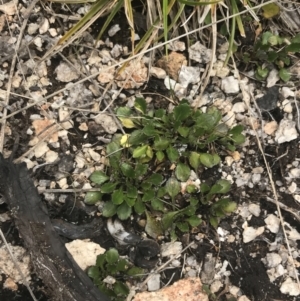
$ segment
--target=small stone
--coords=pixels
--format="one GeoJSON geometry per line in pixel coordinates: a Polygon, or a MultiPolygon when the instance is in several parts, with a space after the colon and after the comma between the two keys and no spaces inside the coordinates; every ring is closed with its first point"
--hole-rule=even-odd
{"type": "Polygon", "coordinates": [[[250,204],[248,210],[249,208],[250,213],[257,217],[260,215],[261,211],[260,206],[256,204],[252,203],[250,204]]]}
{"type": "Polygon", "coordinates": [[[166,78],[167,75],[165,70],[161,68],[152,66],[150,69],[150,75],[160,79],[162,79],[166,78]]]}
{"type": "Polygon", "coordinates": [[[98,81],[102,84],[106,84],[114,80],[114,74],[108,70],[108,72],[101,72],[97,78],[98,81]]]}
{"type": "Polygon", "coordinates": [[[292,182],[288,188],[288,189],[291,193],[295,193],[297,189],[297,184],[294,182],[292,182]]]}
{"type": "Polygon", "coordinates": [[[73,128],[73,124],[74,124],[72,120],[69,119],[71,119],[70,114],[68,110],[64,108],[60,108],[59,111],[59,120],[62,127],[66,130],[73,128]]]}
{"type": "Polygon", "coordinates": [[[281,293],[290,295],[291,296],[298,296],[300,293],[299,287],[297,283],[293,281],[289,276],[282,284],[280,288],[281,293]]]}
{"type": "Polygon", "coordinates": [[[55,28],[51,28],[50,27],[49,32],[52,37],[56,37],[58,34],[56,29],[55,28]]]}
{"type": "Polygon", "coordinates": [[[298,168],[292,168],[289,172],[289,176],[293,178],[300,178],[300,169],[298,168]]]}
{"type": "Polygon", "coordinates": [[[272,121],[267,123],[264,125],[264,132],[268,135],[273,135],[276,130],[277,130],[278,126],[278,125],[276,121],[272,121]]]}
{"type": "Polygon", "coordinates": [[[255,184],[259,183],[261,180],[261,174],[253,174],[252,177],[252,183],[255,184]]]}
{"type": "Polygon", "coordinates": [[[88,240],[78,240],[78,239],[66,244],[65,245],[75,261],[82,270],[86,270],[89,266],[92,266],[96,264],[96,260],[98,255],[103,254],[106,250],[99,245],[93,242],[91,242],[87,239],[88,240]]]}
{"type": "Polygon", "coordinates": [[[176,81],[172,79],[168,76],[167,75],[164,81],[164,83],[167,89],[170,90],[174,90],[176,83],[176,81]]]}
{"type": "Polygon", "coordinates": [[[264,110],[269,111],[276,108],[279,94],[279,88],[276,86],[272,86],[274,87],[270,87],[265,94],[261,97],[256,99],[256,102],[258,106],[261,110],[264,110]]]}
{"type": "MultiPolygon", "coordinates": [[[[0,11],[7,15],[11,16],[15,14],[17,10],[17,3],[15,1],[11,1],[6,3],[5,3],[1,5],[0,6],[0,11]]],[[[1,3],[3,3],[2,1],[1,3]]]]}
{"type": "Polygon", "coordinates": [[[46,33],[48,31],[49,27],[49,22],[47,18],[46,17],[40,25],[39,28],[39,33],[42,34],[46,33]]]}
{"type": "Polygon", "coordinates": [[[38,158],[42,157],[49,149],[46,142],[40,142],[39,144],[34,150],[35,157],[38,158]]]}
{"type": "Polygon", "coordinates": [[[246,243],[247,243],[254,240],[257,236],[261,235],[264,231],[264,227],[263,226],[258,228],[248,227],[247,224],[246,225],[243,232],[243,242],[246,243]]]}
{"type": "Polygon", "coordinates": [[[58,157],[58,153],[51,150],[47,151],[45,158],[45,162],[50,163],[51,163],[55,162],[58,157]]]}
{"type": "Polygon", "coordinates": [[[220,78],[224,78],[227,77],[230,72],[230,69],[226,66],[224,66],[224,62],[222,61],[217,61],[214,65],[213,67],[216,73],[216,76],[220,78]]]}
{"type": "Polygon", "coordinates": [[[284,112],[288,113],[292,113],[293,112],[293,108],[290,100],[286,99],[282,102],[282,104],[284,112]]]}
{"type": "Polygon", "coordinates": [[[282,259],[280,255],[276,253],[268,253],[266,256],[266,263],[268,268],[274,268],[278,266],[282,261],[282,259]]]}
{"type": "Polygon", "coordinates": [[[237,301],[252,301],[246,297],[248,296],[243,295],[239,297],[237,301]]]}
{"type": "Polygon", "coordinates": [[[274,86],[280,79],[280,78],[278,74],[278,70],[276,69],[272,69],[269,73],[269,74],[267,78],[267,88],[274,86]]]}
{"type": "Polygon", "coordinates": [[[81,123],[79,127],[78,127],[80,130],[85,132],[88,131],[88,125],[84,122],[85,123],[81,123]]]}
{"type": "Polygon", "coordinates": [[[232,111],[236,113],[240,113],[245,112],[246,108],[246,106],[244,102],[238,102],[234,104],[232,108],[232,111]]]}
{"type": "Polygon", "coordinates": [[[287,87],[283,87],[281,90],[281,93],[282,95],[285,99],[289,97],[294,97],[295,95],[295,94],[291,89],[287,87]]]}
{"type": "Polygon", "coordinates": [[[268,217],[264,219],[264,221],[266,224],[267,229],[268,229],[273,233],[278,233],[280,226],[280,219],[276,216],[272,214],[271,214],[267,216],[268,217]]]}
{"type": "Polygon", "coordinates": [[[282,144],[282,143],[291,141],[295,139],[297,139],[298,135],[296,128],[295,129],[296,124],[294,121],[286,119],[282,119],[277,130],[275,134],[275,140],[278,144],[282,144]]]}
{"type": "Polygon", "coordinates": [[[116,24],[114,25],[108,30],[108,34],[110,37],[114,36],[117,32],[121,30],[120,26],[118,25],[120,24],[116,24]]]}
{"type": "Polygon", "coordinates": [[[160,281],[161,275],[159,274],[152,274],[150,278],[147,283],[148,291],[156,291],[160,289],[160,281]]]}
{"type": "Polygon", "coordinates": [[[96,162],[99,162],[101,158],[101,157],[98,153],[91,149],[88,149],[88,152],[93,160],[96,162]]]}
{"type": "Polygon", "coordinates": [[[183,65],[187,65],[187,61],[185,56],[183,54],[175,52],[171,52],[168,56],[164,56],[160,59],[158,61],[156,65],[166,71],[166,72],[173,80],[177,81],[179,73],[183,65]]]}
{"type": "Polygon", "coordinates": [[[114,134],[118,129],[118,127],[116,123],[113,118],[109,115],[105,113],[99,113],[94,119],[97,124],[101,125],[106,132],[110,134],[114,134]]]}
{"type": "Polygon", "coordinates": [[[223,78],[221,84],[221,89],[227,94],[235,94],[239,92],[240,88],[239,89],[239,84],[238,80],[233,77],[234,76],[228,76],[230,77],[223,78]]]}
{"type": "Polygon", "coordinates": [[[73,67],[68,66],[70,65],[64,62],[61,62],[60,65],[57,66],[55,70],[55,72],[57,75],[56,79],[59,81],[64,82],[70,82],[76,79],[78,79],[80,74],[74,69],[74,66],[77,70],[80,70],[80,66],[78,62],[75,63],[73,67]]]}
{"type": "Polygon", "coordinates": [[[185,44],[184,42],[176,40],[177,41],[174,41],[168,44],[170,50],[175,51],[184,51],[186,49],[185,44]]]}
{"type": "Polygon", "coordinates": [[[200,68],[198,67],[187,66],[183,65],[180,70],[179,73],[178,81],[182,86],[186,88],[190,84],[197,84],[200,80],[200,68]]]}
{"type": "Polygon", "coordinates": [[[88,131],[94,136],[100,135],[104,133],[104,130],[102,126],[98,124],[94,121],[89,121],[88,124],[88,131]]]}
{"type": "Polygon", "coordinates": [[[211,285],[210,288],[211,293],[216,293],[223,287],[223,283],[219,280],[214,281],[211,285]]]}
{"type": "Polygon", "coordinates": [[[199,42],[197,42],[188,48],[189,56],[190,59],[196,61],[200,63],[208,63],[213,59],[213,55],[212,50],[207,48],[198,41],[199,42]]]}
{"type": "Polygon", "coordinates": [[[174,255],[176,255],[180,253],[182,249],[182,243],[178,241],[173,241],[175,242],[171,242],[163,244],[162,243],[161,250],[161,256],[164,257],[168,257],[174,255]]]}
{"type": "Polygon", "coordinates": [[[262,174],[264,170],[263,167],[259,167],[261,166],[257,167],[256,167],[252,169],[252,173],[255,174],[262,174]]]}
{"type": "Polygon", "coordinates": [[[30,23],[28,26],[28,27],[27,31],[29,35],[34,35],[37,31],[39,29],[39,25],[35,23],[30,23]]]}

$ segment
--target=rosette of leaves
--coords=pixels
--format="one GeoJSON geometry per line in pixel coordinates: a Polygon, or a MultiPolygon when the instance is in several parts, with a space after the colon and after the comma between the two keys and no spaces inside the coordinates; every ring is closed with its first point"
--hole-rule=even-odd
{"type": "Polygon", "coordinates": [[[220,184],[216,184],[203,200],[201,194],[194,185],[188,185],[185,192],[181,193],[181,183],[188,180],[193,169],[197,174],[202,168],[210,168],[218,164],[221,160],[217,152],[209,152],[210,149],[223,148],[233,151],[237,145],[244,142],[245,138],[242,132],[243,128],[239,126],[229,129],[225,124],[221,123],[221,112],[214,108],[210,109],[205,113],[193,109],[187,101],[182,101],[169,115],[165,110],[159,109],[154,111],[148,110],[144,99],[138,98],[135,103],[134,110],[125,107],[117,109],[117,114],[122,123],[129,131],[126,135],[116,135],[112,141],[107,146],[106,151],[109,162],[107,172],[97,171],[91,175],[91,181],[98,185],[101,190],[95,199],[106,199],[102,212],[105,217],[111,217],[115,215],[122,220],[129,218],[132,213],[142,214],[146,212],[147,218],[146,232],[154,238],[168,230],[174,237],[176,228],[186,232],[192,227],[197,227],[201,222],[201,218],[196,214],[202,200],[205,204],[212,203],[212,195],[228,193],[220,184]],[[181,203],[177,200],[185,194],[187,200],[181,203]],[[210,147],[213,143],[216,147],[210,147]]]}
{"type": "Polygon", "coordinates": [[[129,263],[127,260],[120,257],[118,251],[113,248],[102,254],[97,256],[96,265],[89,268],[87,272],[89,277],[93,280],[94,284],[99,288],[99,290],[111,298],[112,301],[121,301],[125,300],[129,292],[129,287],[125,284],[125,280],[133,277],[137,277],[145,272],[143,269],[136,267],[129,263]]]}
{"type": "Polygon", "coordinates": [[[300,52],[300,34],[297,34],[295,37],[291,38],[280,36],[267,31],[262,34],[261,37],[255,45],[252,53],[244,53],[243,56],[244,61],[247,62],[256,61],[257,68],[255,74],[256,78],[260,80],[265,80],[270,72],[274,67],[275,64],[279,70],[279,76],[284,82],[290,80],[291,75],[287,68],[291,65],[290,54],[296,54],[300,52]]]}

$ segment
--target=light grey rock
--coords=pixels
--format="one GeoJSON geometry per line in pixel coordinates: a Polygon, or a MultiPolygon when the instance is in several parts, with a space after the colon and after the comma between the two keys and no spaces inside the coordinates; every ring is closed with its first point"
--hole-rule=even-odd
{"type": "Polygon", "coordinates": [[[297,138],[298,136],[298,134],[296,128],[295,129],[296,124],[294,121],[286,119],[282,119],[277,130],[275,134],[275,141],[279,144],[280,144],[291,141],[297,138]]]}
{"type": "Polygon", "coordinates": [[[195,84],[199,83],[200,79],[200,68],[198,67],[187,66],[183,65],[179,73],[178,81],[182,86],[187,87],[188,87],[189,84],[195,84]]]}
{"type": "Polygon", "coordinates": [[[280,221],[278,217],[272,214],[269,214],[264,220],[266,224],[267,229],[268,229],[273,233],[278,233],[280,226],[280,221]]]}
{"type": "Polygon", "coordinates": [[[95,122],[103,127],[106,132],[110,134],[114,134],[118,129],[118,127],[116,123],[113,118],[105,113],[101,113],[97,115],[94,120],[95,120],[95,122]]]}
{"type": "Polygon", "coordinates": [[[282,284],[280,288],[281,293],[290,295],[291,296],[298,296],[300,294],[300,290],[298,284],[295,282],[289,277],[282,283],[282,284]]]}
{"type": "Polygon", "coordinates": [[[235,94],[239,92],[240,88],[239,89],[239,84],[238,80],[233,77],[234,76],[228,76],[230,77],[223,78],[221,84],[221,89],[227,94],[235,94]]]}
{"type": "Polygon", "coordinates": [[[200,63],[207,63],[211,61],[213,57],[213,55],[212,50],[207,48],[199,42],[196,42],[194,45],[190,46],[188,50],[190,59],[196,61],[200,63]]]}
{"type": "MultiPolygon", "coordinates": [[[[74,68],[69,66],[70,65],[64,62],[61,62],[60,65],[57,66],[55,70],[55,72],[57,75],[56,79],[59,81],[64,82],[70,82],[74,80],[79,78],[79,74],[74,68]]],[[[75,62],[75,68],[79,70],[80,68],[79,64],[78,63],[76,64],[75,62]]]]}
{"type": "Polygon", "coordinates": [[[278,266],[282,261],[282,259],[280,255],[276,253],[268,253],[266,256],[265,261],[268,268],[274,268],[278,266]]]}
{"type": "Polygon", "coordinates": [[[160,281],[161,275],[159,274],[152,274],[150,278],[147,283],[148,291],[155,291],[160,289],[160,281]]]}

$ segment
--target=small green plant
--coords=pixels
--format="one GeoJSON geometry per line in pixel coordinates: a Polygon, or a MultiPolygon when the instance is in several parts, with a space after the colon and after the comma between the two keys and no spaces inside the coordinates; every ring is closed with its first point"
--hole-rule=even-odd
{"type": "Polygon", "coordinates": [[[221,180],[211,187],[204,183],[198,188],[192,182],[182,189],[182,183],[188,182],[192,170],[199,175],[204,168],[210,168],[220,163],[221,159],[214,149],[234,151],[236,146],[244,142],[245,138],[242,132],[243,128],[239,125],[229,129],[221,120],[221,112],[214,108],[210,108],[204,113],[199,110],[195,111],[185,99],[169,113],[162,109],[147,111],[147,106],[144,99],[139,98],[135,100],[134,110],[124,107],[117,109],[117,115],[122,123],[130,132],[125,135],[116,135],[107,146],[106,150],[109,163],[105,171],[95,171],[91,176],[91,181],[100,187],[101,192],[91,192],[86,194],[86,203],[94,203],[99,200],[106,199],[102,212],[105,217],[111,217],[115,215],[122,220],[129,218],[132,213],[142,214],[146,212],[147,222],[146,230],[150,236],[156,237],[168,230],[175,239],[175,229],[185,232],[201,223],[201,219],[197,213],[201,205],[210,205],[211,222],[215,227],[218,220],[235,209],[235,204],[227,199],[218,198],[219,196],[227,194],[231,186],[229,181],[221,180]]]}
{"type": "Polygon", "coordinates": [[[138,275],[142,275],[145,271],[143,269],[136,267],[131,264],[126,260],[120,257],[117,250],[112,248],[103,254],[97,256],[96,265],[89,268],[88,271],[88,276],[93,279],[94,284],[98,286],[99,290],[101,291],[111,298],[112,301],[121,301],[125,300],[129,292],[128,286],[124,283],[124,279],[128,279],[132,277],[138,277],[138,275]]]}
{"type": "MultiPolygon", "coordinates": [[[[299,34],[292,38],[282,37],[268,31],[263,33],[261,37],[255,45],[253,50],[252,61],[257,60],[257,69],[255,74],[257,79],[262,80],[266,79],[268,75],[270,70],[275,64],[279,69],[279,75],[281,79],[285,82],[289,80],[291,76],[286,67],[290,66],[291,63],[289,53],[300,53],[300,34],[299,34]]],[[[251,54],[247,53],[244,56],[244,60],[248,63],[251,59],[251,54]]]]}

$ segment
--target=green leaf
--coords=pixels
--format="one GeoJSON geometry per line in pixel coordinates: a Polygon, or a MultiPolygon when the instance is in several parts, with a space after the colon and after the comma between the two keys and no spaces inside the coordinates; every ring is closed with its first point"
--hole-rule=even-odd
{"type": "Polygon", "coordinates": [[[129,289],[126,284],[123,283],[119,281],[118,281],[114,284],[113,289],[114,291],[117,296],[124,296],[124,297],[128,295],[130,290],[129,289]]]}
{"type": "Polygon", "coordinates": [[[150,124],[146,125],[143,129],[143,132],[146,136],[151,137],[156,136],[159,132],[160,131],[156,130],[154,126],[152,125],[154,124],[150,124]]]}
{"type": "Polygon", "coordinates": [[[136,98],[134,106],[136,110],[137,110],[143,114],[146,114],[147,104],[145,100],[146,99],[140,98],[136,98]]]}
{"type": "Polygon", "coordinates": [[[195,152],[191,152],[189,156],[189,162],[191,166],[195,169],[195,171],[197,170],[200,164],[200,154],[199,154],[195,152]]]}
{"type": "Polygon", "coordinates": [[[100,268],[102,270],[104,269],[104,265],[106,262],[106,254],[101,254],[97,256],[96,262],[96,266],[100,268]]]}
{"type": "Polygon", "coordinates": [[[186,186],[186,189],[187,193],[191,194],[196,192],[197,190],[196,186],[191,184],[190,184],[186,186]]]}
{"type": "Polygon", "coordinates": [[[159,109],[155,111],[155,117],[158,118],[162,118],[164,115],[165,117],[166,111],[163,109],[159,109]]]}
{"type": "Polygon", "coordinates": [[[190,128],[188,127],[183,126],[179,126],[177,130],[180,135],[185,138],[187,137],[190,131],[190,128]]]}
{"type": "Polygon", "coordinates": [[[145,228],[146,233],[151,237],[155,239],[159,236],[162,235],[162,229],[159,221],[154,218],[148,211],[146,211],[146,215],[147,221],[145,228]]]}
{"type": "Polygon", "coordinates": [[[154,147],[157,151],[161,151],[166,149],[169,146],[170,142],[167,138],[161,137],[159,137],[154,140],[154,147]]]}
{"type": "Polygon", "coordinates": [[[125,162],[123,163],[121,163],[120,167],[122,172],[124,175],[125,176],[129,178],[133,178],[135,177],[135,173],[133,167],[129,164],[125,162]]]}
{"type": "Polygon", "coordinates": [[[144,270],[141,268],[137,267],[133,267],[129,269],[126,274],[130,276],[144,275],[142,274],[144,274],[144,270]]]}
{"type": "Polygon", "coordinates": [[[108,179],[109,181],[109,178],[104,172],[100,171],[96,171],[92,173],[90,177],[90,180],[96,184],[101,184],[107,181],[108,179]]]}
{"type": "Polygon", "coordinates": [[[291,76],[290,72],[286,69],[285,68],[281,68],[279,71],[279,75],[282,80],[286,82],[290,80],[291,76]]]}
{"type": "Polygon", "coordinates": [[[179,157],[179,153],[178,150],[171,146],[169,146],[166,151],[168,158],[171,162],[175,162],[177,161],[179,157]]]}
{"type": "Polygon", "coordinates": [[[267,4],[262,7],[263,13],[264,18],[268,19],[273,17],[279,14],[280,12],[280,7],[274,3],[270,3],[268,4],[267,4]]]}
{"type": "Polygon", "coordinates": [[[210,191],[210,186],[209,185],[205,183],[201,183],[200,188],[200,190],[204,195],[205,193],[210,191]]]}
{"type": "Polygon", "coordinates": [[[245,142],[245,136],[242,134],[236,134],[232,136],[232,139],[236,145],[239,145],[245,142]]]}
{"type": "Polygon", "coordinates": [[[192,216],[186,219],[186,220],[192,227],[196,227],[200,225],[202,221],[201,218],[200,218],[196,216],[192,216]]]}
{"type": "Polygon", "coordinates": [[[129,218],[132,212],[132,210],[130,206],[128,206],[126,202],[124,202],[119,206],[118,206],[117,210],[117,214],[120,220],[125,220],[129,218]]]}
{"type": "Polygon", "coordinates": [[[143,202],[151,201],[154,197],[155,195],[155,191],[153,190],[147,190],[149,191],[145,191],[143,196],[142,199],[143,202]]]}
{"type": "Polygon", "coordinates": [[[122,124],[125,128],[129,128],[130,129],[136,127],[136,126],[131,118],[125,118],[119,117],[120,120],[122,124]]]}
{"type": "Polygon", "coordinates": [[[146,154],[146,152],[148,145],[142,145],[144,146],[137,147],[133,152],[133,158],[138,158],[146,154]]]}
{"type": "Polygon", "coordinates": [[[183,163],[178,163],[175,170],[175,174],[178,180],[182,181],[183,182],[187,181],[190,176],[191,171],[188,165],[187,165],[183,163]]]}
{"type": "Polygon", "coordinates": [[[139,199],[137,200],[136,201],[134,205],[134,209],[137,214],[141,214],[145,212],[146,208],[144,202],[141,202],[143,201],[139,199]]]}
{"type": "Polygon", "coordinates": [[[123,272],[127,271],[129,264],[127,261],[127,260],[120,258],[117,264],[117,270],[123,272]]]}
{"type": "Polygon", "coordinates": [[[214,217],[211,216],[210,219],[210,224],[215,228],[217,228],[219,223],[219,222],[218,218],[214,217]]]}
{"type": "Polygon", "coordinates": [[[210,168],[220,163],[221,160],[219,156],[216,154],[201,153],[200,156],[200,162],[205,166],[209,168],[210,168]]]}
{"type": "Polygon", "coordinates": [[[163,176],[162,175],[157,173],[154,173],[145,181],[152,184],[156,186],[158,186],[162,183],[163,179],[163,176]]]}
{"type": "Polygon", "coordinates": [[[115,215],[117,211],[117,206],[110,201],[109,201],[105,202],[105,203],[103,207],[103,211],[102,212],[103,216],[107,217],[111,217],[115,215]]]}
{"type": "Polygon", "coordinates": [[[102,193],[97,191],[90,191],[92,192],[87,192],[85,196],[84,203],[88,205],[93,205],[99,201],[102,197],[102,193]]]}
{"type": "Polygon", "coordinates": [[[148,168],[148,164],[144,164],[138,163],[135,168],[135,177],[138,178],[142,176],[147,172],[148,168]]]}
{"type": "Polygon", "coordinates": [[[165,185],[166,192],[170,195],[172,199],[176,196],[178,195],[181,190],[181,186],[179,182],[173,177],[170,177],[166,183],[166,187],[165,185]]]}
{"type": "Polygon", "coordinates": [[[224,194],[230,191],[231,185],[230,181],[224,179],[220,179],[214,184],[210,190],[209,194],[224,194]]]}
{"type": "Polygon", "coordinates": [[[94,279],[98,279],[100,276],[100,272],[98,267],[96,266],[91,266],[90,268],[89,266],[87,273],[90,278],[94,279]]]}
{"type": "Polygon", "coordinates": [[[136,187],[132,186],[127,186],[127,197],[132,198],[137,198],[138,192],[136,187]]]}
{"type": "Polygon", "coordinates": [[[189,226],[187,222],[176,222],[176,225],[178,229],[182,232],[188,232],[189,230],[189,226]]]}
{"type": "Polygon", "coordinates": [[[245,128],[241,125],[236,125],[238,126],[234,126],[231,130],[230,128],[229,134],[236,135],[241,134],[244,129],[245,128]]]}
{"type": "Polygon", "coordinates": [[[169,212],[163,215],[161,222],[162,222],[162,226],[164,231],[168,230],[172,225],[175,219],[180,212],[179,211],[175,211],[173,212],[169,212]]]}
{"type": "Polygon", "coordinates": [[[125,200],[128,206],[132,207],[132,205],[133,207],[136,201],[136,198],[132,198],[126,197],[125,200]]]}
{"type": "Polygon", "coordinates": [[[110,193],[114,191],[118,183],[106,183],[102,185],[101,188],[101,192],[104,193],[110,193]]]}
{"type": "Polygon", "coordinates": [[[180,104],[174,108],[174,116],[176,121],[183,121],[190,116],[190,115],[192,111],[190,105],[189,105],[185,103],[184,104],[180,104]]]}
{"type": "Polygon", "coordinates": [[[138,145],[142,143],[146,143],[148,138],[143,132],[142,130],[136,130],[132,132],[128,140],[128,143],[131,145],[138,145]]]}
{"type": "Polygon", "coordinates": [[[130,108],[126,107],[119,107],[117,110],[117,117],[128,117],[132,115],[132,110],[130,108]]]}
{"type": "Polygon", "coordinates": [[[157,151],[156,153],[156,157],[159,162],[160,162],[164,159],[165,155],[162,151],[157,151]]]}
{"type": "Polygon", "coordinates": [[[107,263],[112,264],[117,262],[119,258],[119,254],[117,250],[113,248],[109,249],[105,254],[107,263]]]}
{"type": "Polygon", "coordinates": [[[161,200],[157,198],[153,198],[151,201],[151,206],[154,210],[163,211],[164,209],[164,204],[161,200]]]}
{"type": "Polygon", "coordinates": [[[112,194],[112,201],[115,205],[119,205],[123,203],[124,199],[124,197],[122,189],[118,189],[120,190],[115,190],[112,194]]]}

